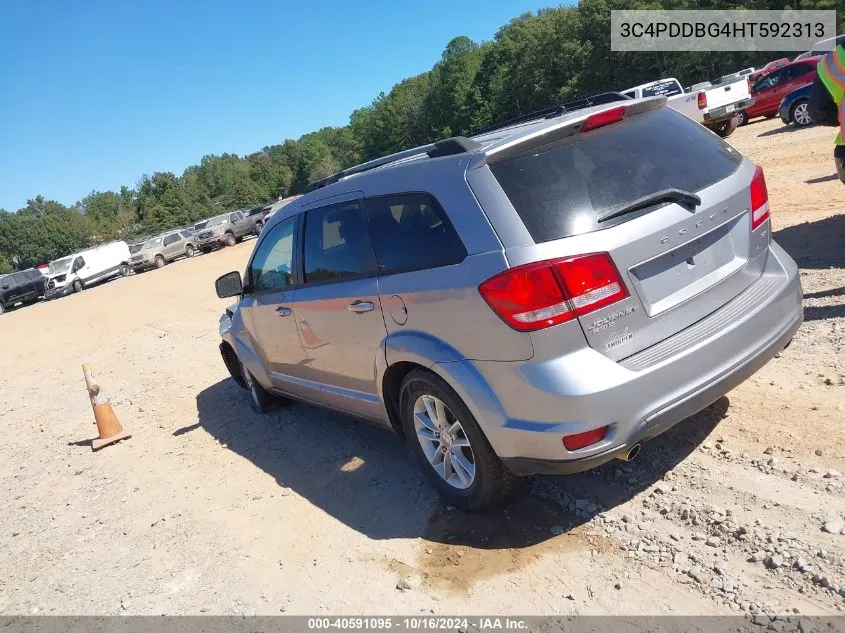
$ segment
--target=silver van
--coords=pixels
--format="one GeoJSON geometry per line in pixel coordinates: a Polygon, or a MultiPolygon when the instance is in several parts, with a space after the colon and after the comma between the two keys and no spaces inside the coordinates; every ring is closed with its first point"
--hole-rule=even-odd
{"type": "Polygon", "coordinates": [[[497,126],[472,137],[449,139],[366,163],[322,180],[267,221],[243,276],[234,271],[216,280],[218,296],[238,298],[220,319],[221,353],[231,376],[248,391],[252,408],[264,412],[292,397],[389,424],[405,439],[447,503],[473,510],[492,506],[513,490],[521,475],[578,472],[617,458],[632,460],[646,441],[712,403],[754,373],[789,343],[802,322],[802,294],[795,262],[773,240],[764,171],[708,130],[667,107],[664,97],[554,109],[497,126]]]}

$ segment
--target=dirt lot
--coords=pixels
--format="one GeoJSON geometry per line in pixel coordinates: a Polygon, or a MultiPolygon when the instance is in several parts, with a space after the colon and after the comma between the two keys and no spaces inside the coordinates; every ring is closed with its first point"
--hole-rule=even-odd
{"type": "Polygon", "coordinates": [[[634,463],[616,462],[577,477],[537,477],[511,506],[488,516],[468,515],[442,507],[391,431],[301,404],[264,418],[250,413],[244,393],[228,377],[217,352],[217,321],[225,302],[214,297],[212,280],[223,272],[244,267],[253,242],[90,289],[80,295],[11,312],[0,319],[3,344],[0,365],[0,613],[81,614],[314,614],[345,613],[692,614],[746,612],[767,623],[761,612],[845,613],[845,535],[825,532],[840,527],[845,507],[845,246],[844,187],[834,178],[831,129],[787,131],[776,120],[740,128],[730,141],[766,169],[777,238],[802,265],[807,322],[783,354],[721,401],[647,445],[634,463]],[[133,438],[94,454],[88,444],[96,433],[80,366],[89,361],[133,438]]]}

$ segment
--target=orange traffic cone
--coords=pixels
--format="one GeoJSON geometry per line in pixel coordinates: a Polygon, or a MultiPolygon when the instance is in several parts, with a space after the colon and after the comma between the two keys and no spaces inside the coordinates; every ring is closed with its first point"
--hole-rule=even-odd
{"type": "Polygon", "coordinates": [[[131,437],[130,433],[122,428],[108,398],[101,390],[94,378],[90,367],[86,362],[82,366],[88,391],[95,417],[95,422],[98,428],[99,438],[92,441],[92,450],[95,451],[107,445],[131,437]]]}

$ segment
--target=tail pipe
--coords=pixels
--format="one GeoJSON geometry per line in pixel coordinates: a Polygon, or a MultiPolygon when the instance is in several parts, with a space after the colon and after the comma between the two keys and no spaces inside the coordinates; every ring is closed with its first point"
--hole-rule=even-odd
{"type": "Polygon", "coordinates": [[[623,461],[630,462],[634,460],[638,455],[641,449],[641,444],[637,443],[631,447],[628,451],[619,455],[618,458],[623,461]]]}

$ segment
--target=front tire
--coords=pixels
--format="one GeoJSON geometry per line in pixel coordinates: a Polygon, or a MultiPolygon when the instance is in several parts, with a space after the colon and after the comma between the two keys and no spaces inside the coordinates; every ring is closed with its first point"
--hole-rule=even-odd
{"type": "Polygon", "coordinates": [[[190,258],[194,256],[195,249],[194,249],[193,245],[189,244],[186,247],[185,252],[185,256],[186,258],[190,258]]]}
{"type": "Polygon", "coordinates": [[[273,412],[277,410],[289,402],[287,399],[276,396],[264,389],[262,385],[256,380],[246,367],[242,365],[242,372],[249,397],[250,406],[257,414],[265,414],[273,412]]]}
{"type": "Polygon", "coordinates": [[[84,287],[82,281],[78,279],[77,279],[73,281],[72,285],[74,293],[78,293],[83,291],[84,287]]]}
{"type": "Polygon", "coordinates": [[[813,121],[809,113],[808,106],[809,100],[805,99],[801,99],[792,105],[790,112],[790,121],[798,127],[805,127],[813,124],[813,121]]]}
{"type": "Polygon", "coordinates": [[[255,223],[255,236],[259,236],[263,227],[263,222],[259,221],[255,223]]]}
{"type": "Polygon", "coordinates": [[[126,277],[130,275],[131,273],[131,269],[128,264],[121,264],[119,271],[119,272],[122,277],[126,277]]]}
{"type": "Polygon", "coordinates": [[[494,507],[507,499],[519,484],[519,478],[505,467],[496,454],[470,411],[450,386],[437,376],[425,370],[415,370],[406,377],[400,389],[400,412],[405,435],[418,462],[439,493],[444,503],[472,511],[481,511],[494,507]]]}
{"type": "Polygon", "coordinates": [[[0,315],[4,314],[5,310],[5,309],[2,303],[0,303],[0,315]]]}
{"type": "Polygon", "coordinates": [[[230,247],[235,245],[236,243],[236,239],[233,233],[226,233],[224,237],[224,242],[225,246],[230,247]]]}

